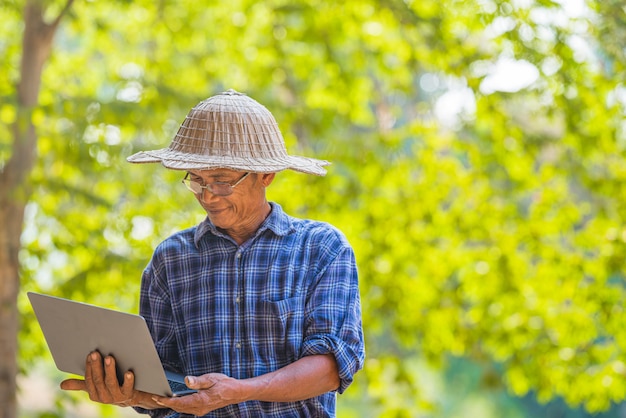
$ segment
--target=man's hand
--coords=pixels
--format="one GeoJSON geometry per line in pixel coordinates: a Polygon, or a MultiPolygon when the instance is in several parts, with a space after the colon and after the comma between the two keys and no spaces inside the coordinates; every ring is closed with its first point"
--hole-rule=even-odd
{"type": "Polygon", "coordinates": [[[196,377],[190,376],[186,377],[186,384],[189,388],[197,390],[197,393],[184,396],[171,398],[165,397],[153,396],[153,400],[162,407],[169,408],[175,411],[200,416],[204,415],[214,410],[233,404],[242,402],[246,400],[242,396],[241,385],[241,381],[218,373],[211,373],[196,377]]]}
{"type": "Polygon", "coordinates": [[[120,386],[116,373],[115,359],[111,356],[105,357],[103,362],[101,354],[94,351],[88,355],[86,362],[85,376],[85,380],[75,379],[70,379],[66,380],[61,383],[61,389],[65,390],[82,391],[86,391],[92,401],[107,404],[112,404],[125,407],[128,406],[159,407],[153,402],[145,403],[145,400],[151,400],[152,395],[142,392],[134,390],[134,374],[128,370],[124,375],[124,383],[120,386]]]}

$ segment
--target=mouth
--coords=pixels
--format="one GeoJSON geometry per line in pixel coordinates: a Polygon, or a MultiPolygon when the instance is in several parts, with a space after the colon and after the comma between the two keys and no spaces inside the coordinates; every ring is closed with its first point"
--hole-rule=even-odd
{"type": "Polygon", "coordinates": [[[225,208],[221,208],[205,207],[206,212],[211,215],[218,215],[226,210],[225,208]]]}

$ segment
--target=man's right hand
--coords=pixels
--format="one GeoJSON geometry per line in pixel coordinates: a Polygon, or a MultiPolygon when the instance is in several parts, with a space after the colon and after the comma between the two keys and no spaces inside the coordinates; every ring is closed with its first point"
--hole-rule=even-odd
{"type": "Polygon", "coordinates": [[[92,401],[106,404],[112,404],[125,407],[132,406],[139,406],[148,409],[162,408],[151,399],[154,395],[139,391],[134,389],[134,374],[130,371],[125,372],[122,385],[119,384],[116,372],[115,359],[111,356],[107,356],[103,359],[99,352],[95,351],[87,355],[85,373],[85,379],[68,379],[60,383],[61,389],[73,391],[84,391],[88,393],[89,397],[92,401]]]}

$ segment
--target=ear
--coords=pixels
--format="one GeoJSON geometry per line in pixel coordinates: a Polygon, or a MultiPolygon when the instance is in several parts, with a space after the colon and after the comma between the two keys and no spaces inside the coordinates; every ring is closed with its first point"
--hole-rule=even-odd
{"type": "Polygon", "coordinates": [[[276,173],[261,173],[260,179],[262,186],[266,188],[273,182],[276,173]]]}

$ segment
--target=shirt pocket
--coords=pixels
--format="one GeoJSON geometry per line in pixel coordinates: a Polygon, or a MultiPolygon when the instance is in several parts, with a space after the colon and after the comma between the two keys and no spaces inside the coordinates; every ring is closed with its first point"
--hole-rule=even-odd
{"type": "Polygon", "coordinates": [[[299,358],[300,351],[304,337],[303,333],[304,325],[304,303],[302,299],[298,297],[295,297],[277,301],[262,300],[260,304],[260,316],[262,320],[263,335],[262,340],[266,342],[265,350],[265,354],[274,360],[279,362],[281,366],[291,363],[299,358]]]}

